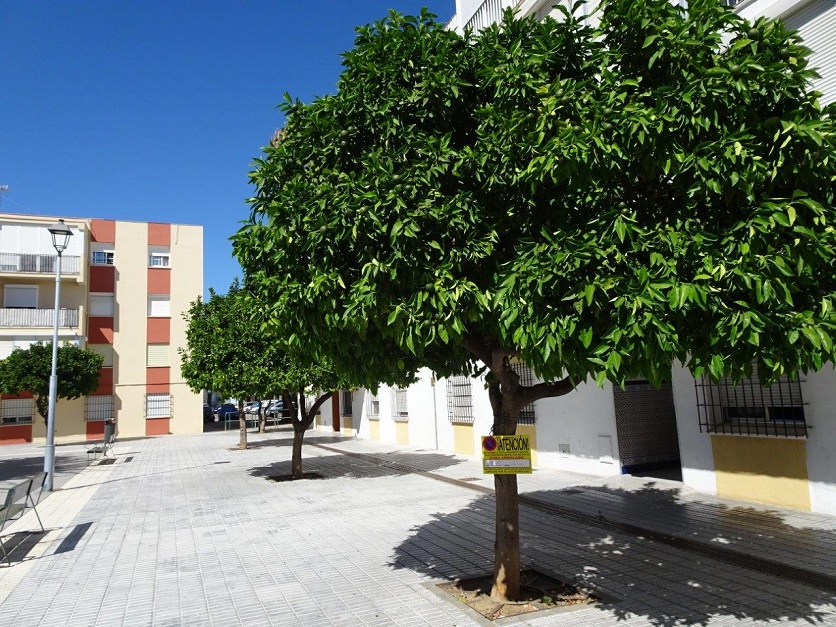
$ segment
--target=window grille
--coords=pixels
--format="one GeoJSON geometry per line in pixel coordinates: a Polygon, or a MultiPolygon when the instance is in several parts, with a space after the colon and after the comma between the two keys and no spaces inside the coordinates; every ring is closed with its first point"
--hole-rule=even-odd
{"type": "Polygon", "coordinates": [[[349,417],[353,416],[352,395],[352,390],[342,390],[341,393],[340,404],[341,416],[349,417]]]}
{"type": "Polygon", "coordinates": [[[473,411],[472,399],[471,380],[468,375],[455,375],[447,379],[447,392],[448,416],[451,423],[472,424],[475,419],[473,411]]]}
{"type": "Polygon", "coordinates": [[[174,400],[170,394],[162,393],[155,393],[151,394],[147,394],[145,400],[145,419],[169,418],[173,416],[172,406],[174,400]]]}
{"type": "Polygon", "coordinates": [[[370,391],[368,391],[368,416],[369,420],[380,420],[380,403],[378,395],[374,394],[370,391]]]}
{"type": "Polygon", "coordinates": [[[705,377],[695,380],[700,431],[717,434],[787,437],[807,437],[807,428],[799,374],[793,380],[783,374],[777,382],[769,386],[764,386],[759,383],[757,369],[754,365],[752,379],[744,379],[736,385],[727,377],[716,383],[705,377]]]}
{"type": "MultiPolygon", "coordinates": [[[[521,386],[532,387],[535,383],[535,378],[532,368],[521,362],[514,362],[511,365],[515,373],[519,376],[521,386]]],[[[519,415],[518,424],[527,425],[531,425],[535,424],[536,418],[534,404],[531,403],[522,408],[519,415]]]]}
{"type": "Polygon", "coordinates": [[[407,388],[393,387],[392,390],[393,410],[392,414],[395,421],[402,422],[408,421],[409,415],[407,397],[407,388]]]}
{"type": "Polygon", "coordinates": [[[91,422],[113,420],[113,395],[94,395],[86,397],[85,408],[85,421],[91,422]]]}
{"type": "Polygon", "coordinates": [[[33,418],[35,411],[34,399],[30,398],[22,399],[7,399],[0,401],[0,418],[2,421],[2,425],[32,424],[33,418]]]}

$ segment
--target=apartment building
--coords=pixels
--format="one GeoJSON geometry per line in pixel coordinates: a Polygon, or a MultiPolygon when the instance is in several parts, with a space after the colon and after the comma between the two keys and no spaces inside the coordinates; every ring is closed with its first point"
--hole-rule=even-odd
{"type": "MultiPolygon", "coordinates": [[[[606,476],[642,471],[661,471],[658,476],[680,476],[685,485],[705,493],[832,514],[836,514],[836,460],[831,453],[836,441],[836,417],[833,410],[836,374],[831,366],[793,381],[785,378],[768,389],[751,380],[735,386],[728,381],[697,380],[679,364],[672,371],[671,383],[659,390],[642,380],[630,381],[624,390],[607,383],[601,388],[588,381],[566,396],[538,401],[524,409],[517,432],[530,434],[535,466],[606,476]]],[[[480,454],[480,437],[489,433],[493,419],[484,380],[463,376],[437,380],[431,372],[423,371],[418,381],[406,390],[381,387],[377,394],[362,390],[340,392],[323,410],[316,427],[373,439],[471,455],[480,454]]],[[[761,16],[779,18],[802,34],[822,77],[815,82],[825,104],[836,100],[836,4],[831,0],[746,0],[727,3],[749,20],[761,16]]],[[[462,33],[466,28],[475,32],[501,19],[505,8],[516,8],[522,16],[557,14],[553,5],[569,3],[563,0],[456,0],[456,14],[448,25],[462,33]]],[[[533,373],[520,364],[518,371],[523,381],[534,381],[533,373]]],[[[596,1],[580,8],[594,22],[596,1]]]]}
{"type": "MultiPolygon", "coordinates": [[[[203,291],[202,226],[121,221],[86,218],[65,218],[65,222],[73,234],[62,256],[59,319],[59,342],[69,342],[100,353],[104,359],[97,391],[83,399],[59,400],[56,407],[56,442],[102,438],[106,421],[114,421],[120,437],[202,432],[202,398],[189,390],[181,376],[178,347],[186,344],[186,326],[180,314],[203,291]]],[[[54,321],[55,276],[57,256],[47,229],[58,218],[0,213],[0,359],[37,341],[51,341],[54,321]]],[[[36,413],[31,396],[0,397],[0,444],[45,440],[45,421],[36,413]]]]}

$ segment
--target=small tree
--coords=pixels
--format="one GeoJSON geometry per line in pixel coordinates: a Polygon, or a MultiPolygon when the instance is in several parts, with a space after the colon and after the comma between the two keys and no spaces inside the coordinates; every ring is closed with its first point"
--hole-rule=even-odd
{"type": "MultiPolygon", "coordinates": [[[[49,405],[49,383],[52,361],[52,342],[32,344],[28,349],[16,349],[5,359],[0,361],[0,394],[16,394],[27,392],[33,394],[37,411],[42,418],[46,419],[49,405]]],[[[57,353],[56,374],[58,383],[57,390],[58,398],[72,400],[89,394],[97,390],[103,358],[99,353],[77,347],[71,343],[59,346],[57,353]]]]}
{"type": "MultiPolygon", "coordinates": [[[[413,359],[442,375],[486,369],[495,434],[514,434],[521,408],[540,398],[564,395],[588,378],[620,384],[637,375],[659,383],[678,359],[697,375],[746,377],[755,362],[766,381],[834,359],[836,133],[833,107],[822,110],[809,86],[808,50],[777,21],[746,22],[715,0],[695,0],[685,9],[667,0],[606,0],[595,28],[566,13],[562,21],[506,18],[476,38],[458,36],[424,13],[418,18],[396,15],[359,30],[354,49],[346,53],[337,93],[306,105],[288,100],[284,132],[256,165],[252,220],[236,236],[236,254],[275,320],[295,315],[303,332],[295,340],[321,345],[339,371],[356,380],[372,381],[391,363],[413,359]],[[528,363],[546,383],[523,386],[511,365],[516,358],[528,363]]],[[[517,483],[515,475],[496,475],[496,553],[493,594],[499,601],[518,596],[520,566],[517,483]]]]}
{"type": "Polygon", "coordinates": [[[251,396],[265,397],[276,390],[281,389],[276,378],[281,357],[280,347],[254,320],[244,291],[236,281],[231,286],[226,295],[219,295],[210,288],[210,299],[204,302],[198,297],[183,316],[187,323],[187,347],[179,349],[182,359],[181,372],[189,387],[196,392],[209,388],[225,398],[234,397],[239,398],[239,449],[247,449],[246,419],[243,409],[244,398],[251,396]]]}

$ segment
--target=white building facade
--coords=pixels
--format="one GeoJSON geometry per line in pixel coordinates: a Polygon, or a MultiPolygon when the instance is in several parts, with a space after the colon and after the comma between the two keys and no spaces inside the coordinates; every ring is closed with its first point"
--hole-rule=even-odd
{"type": "MultiPolygon", "coordinates": [[[[517,432],[531,435],[535,466],[606,476],[651,469],[663,469],[680,474],[685,485],[706,493],[836,515],[836,405],[836,374],[829,364],[823,371],[765,388],[750,381],[736,388],[727,384],[713,385],[696,379],[680,365],[673,368],[671,384],[658,390],[641,380],[631,381],[623,391],[607,383],[601,389],[589,381],[563,397],[539,400],[525,410],[517,432]]],[[[418,382],[403,391],[383,386],[375,396],[366,390],[344,391],[324,406],[316,427],[366,438],[470,455],[480,453],[480,436],[490,433],[492,415],[484,380],[461,377],[436,380],[431,372],[423,371],[418,382]]],[[[813,52],[812,61],[822,75],[815,84],[826,104],[836,99],[836,0],[746,0],[728,3],[749,20],[761,16],[780,19],[800,32],[813,52]]],[[[505,9],[514,6],[521,14],[542,17],[554,11],[555,0],[456,0],[456,11],[449,28],[476,31],[500,19],[505,9]]],[[[595,20],[595,1],[581,8],[589,20],[595,20]]]]}

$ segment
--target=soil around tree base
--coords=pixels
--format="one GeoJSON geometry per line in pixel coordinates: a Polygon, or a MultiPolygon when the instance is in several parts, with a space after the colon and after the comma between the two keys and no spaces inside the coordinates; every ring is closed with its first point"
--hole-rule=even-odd
{"type": "MultiPolygon", "coordinates": [[[[292,481],[296,479],[290,474],[282,475],[271,476],[267,477],[270,481],[281,482],[292,481]]],[[[307,479],[324,479],[324,476],[318,473],[314,472],[303,472],[302,480],[307,479]]]]}
{"type": "Polygon", "coordinates": [[[521,573],[521,595],[519,601],[512,603],[495,602],[490,596],[493,580],[490,574],[436,585],[440,591],[462,603],[491,621],[502,618],[521,615],[551,609],[585,605],[600,600],[588,591],[533,570],[526,570],[521,573]]]}

